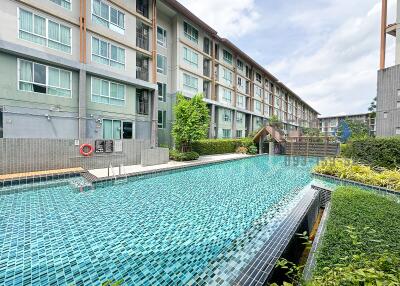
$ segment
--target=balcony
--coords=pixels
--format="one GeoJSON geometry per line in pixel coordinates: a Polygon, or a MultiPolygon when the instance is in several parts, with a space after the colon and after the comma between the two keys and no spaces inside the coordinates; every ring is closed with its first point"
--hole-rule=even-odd
{"type": "Polygon", "coordinates": [[[136,69],[136,78],[139,79],[146,81],[149,81],[149,71],[148,69],[143,67],[137,66],[136,69]]]}
{"type": "Polygon", "coordinates": [[[137,32],[136,37],[136,46],[140,48],[148,51],[149,49],[149,38],[143,34],[140,34],[138,30],[137,32]]]}
{"type": "Polygon", "coordinates": [[[210,61],[208,60],[204,60],[203,63],[203,75],[207,77],[210,77],[210,61]]]}
{"type": "Polygon", "coordinates": [[[148,0],[137,0],[136,5],[136,11],[140,14],[147,18],[149,17],[149,5],[148,0]]]}

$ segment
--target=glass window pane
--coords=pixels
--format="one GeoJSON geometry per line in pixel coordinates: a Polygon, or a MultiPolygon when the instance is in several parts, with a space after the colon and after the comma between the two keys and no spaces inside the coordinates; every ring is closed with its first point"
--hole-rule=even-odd
{"type": "Polygon", "coordinates": [[[46,20],[42,17],[35,15],[34,18],[34,33],[42,36],[46,36],[46,20]]]}
{"type": "Polygon", "coordinates": [[[70,89],[71,87],[71,73],[67,71],[64,71],[60,70],[60,86],[61,88],[70,89]]]}
{"type": "Polygon", "coordinates": [[[51,86],[55,87],[59,87],[60,85],[60,80],[59,73],[60,73],[59,69],[54,68],[50,67],[48,68],[49,76],[48,74],[49,83],[47,83],[51,86]]]}
{"type": "Polygon", "coordinates": [[[123,28],[124,28],[124,14],[120,12],[118,12],[118,25],[123,28]]]}
{"type": "Polygon", "coordinates": [[[113,123],[113,139],[117,140],[121,139],[121,121],[118,120],[114,120],[113,123]]]}
{"type": "Polygon", "coordinates": [[[109,120],[103,119],[103,139],[113,139],[113,133],[112,120],[109,120]]]}
{"type": "Polygon", "coordinates": [[[99,16],[100,14],[100,1],[98,0],[93,0],[93,14],[94,14],[99,16]]]}
{"type": "Polygon", "coordinates": [[[117,97],[117,84],[113,83],[111,83],[110,86],[110,97],[115,98],[117,97]]]}
{"type": "Polygon", "coordinates": [[[118,11],[116,9],[112,8],[110,8],[110,20],[113,24],[118,25],[118,11]]]}
{"type": "Polygon", "coordinates": [[[69,46],[71,45],[71,41],[70,28],[62,25],[60,27],[60,42],[64,44],[69,46]]]}
{"type": "Polygon", "coordinates": [[[56,23],[51,21],[48,21],[48,35],[49,39],[57,41],[60,41],[60,33],[59,24],[56,23]]]}
{"type": "Polygon", "coordinates": [[[98,55],[99,53],[99,40],[96,38],[92,38],[92,53],[98,55]]]}
{"type": "Polygon", "coordinates": [[[19,12],[20,19],[19,21],[20,25],[20,29],[22,29],[29,32],[33,32],[33,14],[29,12],[22,9],[20,9],[19,12]]]}
{"type": "Polygon", "coordinates": [[[101,82],[100,80],[96,78],[92,78],[92,94],[100,95],[98,94],[100,94],[101,86],[101,82]]]}
{"type": "Polygon", "coordinates": [[[46,84],[46,67],[43,65],[34,63],[34,81],[35,83],[46,84]]]}
{"type": "Polygon", "coordinates": [[[108,58],[108,46],[107,42],[104,41],[100,41],[100,55],[104,57],[108,58]]]}
{"type": "Polygon", "coordinates": [[[109,20],[109,6],[102,2],[101,5],[101,17],[107,20],[109,20]]]}
{"type": "Polygon", "coordinates": [[[109,82],[107,81],[102,80],[101,83],[101,95],[106,96],[108,97],[109,95],[109,82]]]}
{"type": "Polygon", "coordinates": [[[30,62],[21,60],[20,63],[20,80],[24,81],[33,82],[33,64],[30,62]]]}
{"type": "Polygon", "coordinates": [[[132,122],[123,122],[123,139],[132,139],[133,130],[133,126],[132,122]]]}

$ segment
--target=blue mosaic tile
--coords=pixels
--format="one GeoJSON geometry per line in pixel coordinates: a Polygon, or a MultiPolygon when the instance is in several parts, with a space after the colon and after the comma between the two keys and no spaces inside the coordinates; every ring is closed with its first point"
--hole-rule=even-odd
{"type": "Polygon", "coordinates": [[[264,240],[268,238],[277,228],[293,205],[301,198],[301,189],[312,181],[310,170],[316,160],[310,159],[298,164],[288,163],[287,158],[282,156],[260,156],[253,158],[174,171],[133,178],[122,184],[113,184],[109,182],[98,184],[94,190],[79,192],[70,184],[53,184],[22,191],[9,190],[0,195],[0,285],[99,285],[106,280],[123,280],[125,285],[225,285],[232,281],[235,274],[251,260],[264,240]]]}

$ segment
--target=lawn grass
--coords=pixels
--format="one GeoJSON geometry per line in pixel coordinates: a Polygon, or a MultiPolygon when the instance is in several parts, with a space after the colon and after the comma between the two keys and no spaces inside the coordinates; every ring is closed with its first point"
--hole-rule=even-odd
{"type": "Polygon", "coordinates": [[[342,258],[354,253],[355,247],[361,252],[365,253],[366,257],[373,259],[373,255],[380,252],[389,251],[400,257],[400,204],[389,198],[367,191],[352,187],[339,187],[333,194],[331,204],[331,210],[328,218],[326,231],[323,237],[322,244],[317,255],[317,259],[316,268],[314,274],[323,274],[325,267],[331,267],[336,264],[345,263],[342,258]],[[362,232],[365,227],[369,227],[375,231],[375,233],[360,236],[360,244],[354,245],[346,229],[349,226],[354,227],[356,231],[362,232]],[[379,244],[371,242],[371,240],[381,240],[379,244]]]}

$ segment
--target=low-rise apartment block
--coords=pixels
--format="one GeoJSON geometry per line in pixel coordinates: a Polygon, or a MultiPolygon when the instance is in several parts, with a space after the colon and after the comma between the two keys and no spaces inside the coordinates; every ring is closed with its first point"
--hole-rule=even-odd
{"type": "Polygon", "coordinates": [[[376,135],[376,130],[375,117],[371,116],[371,113],[364,113],[362,114],[358,114],[338,116],[320,117],[318,118],[319,122],[319,128],[321,132],[325,135],[332,136],[336,136],[340,125],[343,120],[348,120],[361,122],[367,125],[369,129],[370,135],[376,135]]]}
{"type": "Polygon", "coordinates": [[[5,0],[0,13],[4,24],[0,31],[0,137],[13,138],[86,138],[121,139],[150,139],[154,144],[172,144],[171,131],[173,119],[173,107],[178,91],[189,97],[202,92],[210,111],[211,118],[209,138],[229,138],[244,137],[263,126],[273,114],[283,122],[286,131],[306,127],[317,127],[317,112],[264,68],[228,40],[220,37],[217,32],[175,0],[5,0]]]}

